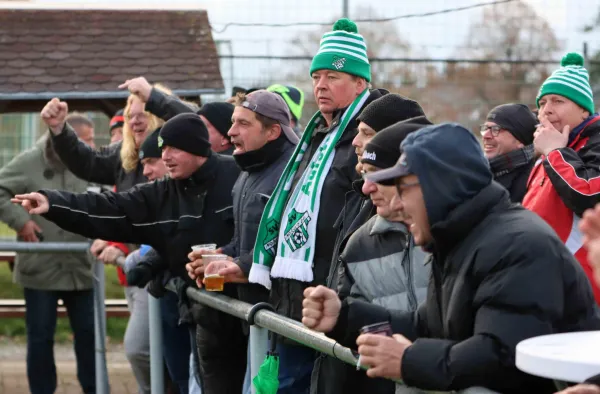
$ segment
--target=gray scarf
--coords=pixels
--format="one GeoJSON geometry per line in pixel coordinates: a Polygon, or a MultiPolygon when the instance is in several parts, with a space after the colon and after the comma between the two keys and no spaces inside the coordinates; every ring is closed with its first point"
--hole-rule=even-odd
{"type": "Polygon", "coordinates": [[[523,148],[512,151],[502,155],[500,155],[489,160],[490,168],[495,178],[509,173],[521,167],[528,165],[535,157],[534,146],[532,145],[528,145],[523,148]]]}

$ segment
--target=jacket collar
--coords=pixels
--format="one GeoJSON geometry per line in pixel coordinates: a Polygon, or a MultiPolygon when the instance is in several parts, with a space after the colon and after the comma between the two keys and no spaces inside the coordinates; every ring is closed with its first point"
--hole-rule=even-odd
{"type": "Polygon", "coordinates": [[[465,201],[450,212],[446,219],[432,226],[431,231],[434,242],[426,247],[443,258],[465,239],[474,228],[489,215],[494,212],[507,209],[511,206],[508,191],[496,182],[492,182],[491,184],[485,187],[471,199],[465,201]]]}
{"type": "Polygon", "coordinates": [[[56,171],[65,171],[66,167],[61,160],[55,150],[53,145],[53,141],[49,134],[48,130],[35,144],[41,149],[43,153],[43,157],[45,162],[48,167],[56,171]]]}
{"type": "Polygon", "coordinates": [[[368,197],[369,196],[365,196],[362,192],[362,188],[364,184],[364,180],[362,178],[358,178],[352,182],[352,190],[360,195],[363,199],[367,199],[368,197]]]}
{"type": "Polygon", "coordinates": [[[220,160],[220,155],[216,153],[212,152],[211,156],[207,158],[207,161],[191,175],[188,181],[192,186],[203,186],[207,184],[207,182],[212,181],[216,177],[216,173],[218,168],[218,164],[220,160]]]}
{"type": "Polygon", "coordinates": [[[282,134],[278,139],[269,142],[262,147],[253,151],[248,152],[235,155],[232,156],[242,171],[251,172],[258,172],[268,167],[275,162],[286,152],[290,149],[294,148],[294,145],[288,141],[286,137],[282,134]]]}
{"type": "Polygon", "coordinates": [[[580,124],[571,131],[569,137],[569,141],[568,146],[572,147],[582,138],[588,137],[594,134],[597,134],[600,128],[600,116],[596,113],[591,115],[580,124]]]}
{"type": "Polygon", "coordinates": [[[400,222],[393,222],[386,219],[378,215],[374,215],[374,223],[371,229],[370,236],[383,234],[392,232],[405,234],[407,236],[408,232],[406,225],[400,222]]]}

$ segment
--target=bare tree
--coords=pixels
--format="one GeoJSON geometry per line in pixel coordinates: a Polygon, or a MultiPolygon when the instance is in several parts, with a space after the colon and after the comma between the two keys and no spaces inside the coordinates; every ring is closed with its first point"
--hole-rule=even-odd
{"type": "Polygon", "coordinates": [[[422,97],[424,103],[431,103],[432,116],[440,120],[454,120],[474,129],[490,109],[497,105],[510,102],[520,102],[534,106],[538,89],[551,70],[547,65],[535,63],[537,61],[554,59],[560,47],[559,42],[550,24],[536,13],[531,7],[522,1],[517,1],[485,8],[481,18],[471,25],[465,43],[457,53],[457,57],[476,59],[474,62],[461,64],[449,63],[430,76],[427,83],[427,88],[422,97]]]}

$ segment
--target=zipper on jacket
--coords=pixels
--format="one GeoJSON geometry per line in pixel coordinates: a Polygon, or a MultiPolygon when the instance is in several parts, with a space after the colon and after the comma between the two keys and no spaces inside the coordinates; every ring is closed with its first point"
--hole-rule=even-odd
{"type": "Polygon", "coordinates": [[[411,235],[409,235],[408,238],[404,260],[406,261],[407,265],[406,274],[407,272],[407,284],[408,282],[407,296],[411,310],[415,310],[418,306],[418,302],[415,289],[415,284],[413,278],[413,265],[412,267],[413,260],[412,256],[413,244],[413,240],[411,235]]]}
{"type": "MultiPolygon", "coordinates": [[[[249,173],[247,173],[241,186],[240,190],[240,194],[237,208],[236,217],[234,217],[234,226],[241,226],[242,220],[242,208],[244,205],[245,198],[247,193],[246,186],[248,181],[249,175],[249,173]]],[[[234,247],[241,245],[241,237],[239,243],[238,241],[238,245],[234,245],[234,247]]],[[[238,235],[239,233],[239,228],[238,230],[238,235]]]]}
{"type": "Polygon", "coordinates": [[[441,267],[439,267],[440,261],[438,254],[434,254],[431,266],[434,282],[434,287],[436,292],[437,310],[439,317],[440,329],[444,331],[444,325],[442,309],[442,293],[441,295],[442,287],[442,276],[441,267]]]}
{"type": "Polygon", "coordinates": [[[330,271],[326,281],[326,286],[329,288],[331,288],[332,283],[335,272],[337,272],[339,265],[340,260],[339,257],[335,260],[335,265],[334,263],[333,267],[330,267],[330,271]]]}

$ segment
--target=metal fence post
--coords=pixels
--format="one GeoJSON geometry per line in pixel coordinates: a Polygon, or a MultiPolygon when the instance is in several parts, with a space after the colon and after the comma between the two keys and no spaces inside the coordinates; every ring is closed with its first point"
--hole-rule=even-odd
{"type": "Polygon", "coordinates": [[[258,375],[259,369],[262,364],[263,363],[269,348],[268,335],[268,330],[265,329],[256,325],[251,325],[249,333],[249,344],[248,344],[250,353],[251,389],[252,394],[256,393],[255,387],[252,383],[253,378],[258,375]]]}
{"type": "Polygon", "coordinates": [[[149,312],[150,347],[151,390],[151,392],[153,393],[159,394],[164,392],[164,368],[162,342],[162,325],[160,303],[159,299],[156,298],[149,294],[148,296],[149,300],[148,304],[149,312]]]}
{"type": "Polygon", "coordinates": [[[99,262],[95,262],[93,270],[94,282],[94,322],[95,328],[94,332],[95,340],[95,368],[96,394],[108,394],[110,393],[106,360],[106,316],[104,300],[105,296],[105,288],[104,265],[99,262]]]}

